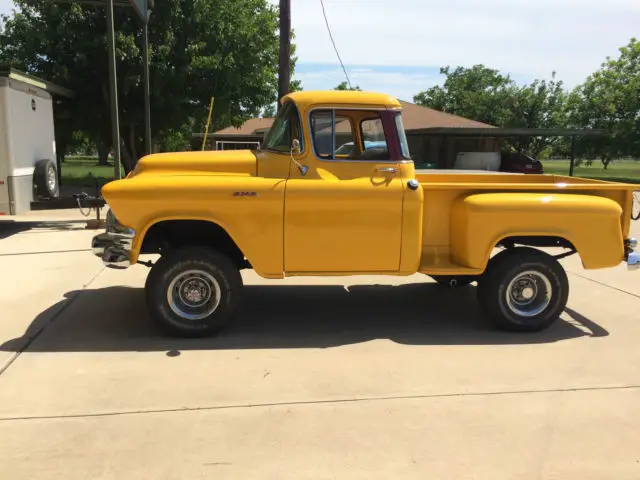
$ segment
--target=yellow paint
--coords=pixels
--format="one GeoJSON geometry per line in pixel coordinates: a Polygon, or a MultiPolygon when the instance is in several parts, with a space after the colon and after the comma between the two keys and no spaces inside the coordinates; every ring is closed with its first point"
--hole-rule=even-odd
{"type": "MultiPolygon", "coordinates": [[[[349,275],[371,273],[407,275],[418,271],[431,274],[470,274],[483,272],[494,245],[505,237],[517,235],[558,236],[574,243],[586,268],[613,267],[622,261],[623,239],[628,236],[632,185],[547,175],[502,175],[440,172],[416,173],[413,162],[329,160],[319,159],[313,151],[309,125],[309,112],[316,107],[334,107],[356,124],[373,110],[400,110],[399,102],[385,94],[332,91],[328,92],[295,92],[282,99],[296,104],[301,122],[301,152],[293,157],[290,151],[216,151],[155,154],[144,157],[129,178],[104,185],[102,193],[119,220],[136,231],[131,259],[135,264],[146,232],[157,222],[182,219],[211,221],[224,228],[246,256],[258,274],[267,278],[301,275],[349,275]],[[411,179],[418,179],[418,190],[411,190],[406,183],[411,179]],[[301,174],[296,163],[309,167],[305,176],[301,174]]],[[[361,143],[359,129],[355,129],[355,144],[361,143]]]]}

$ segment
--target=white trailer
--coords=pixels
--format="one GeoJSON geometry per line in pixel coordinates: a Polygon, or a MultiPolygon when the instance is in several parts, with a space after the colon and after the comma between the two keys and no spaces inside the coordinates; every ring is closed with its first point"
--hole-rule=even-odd
{"type": "Polygon", "coordinates": [[[16,215],[31,211],[33,202],[44,199],[53,199],[59,197],[59,178],[57,169],[52,94],[70,95],[69,91],[32,76],[12,70],[0,74],[0,215],[16,215]]]}

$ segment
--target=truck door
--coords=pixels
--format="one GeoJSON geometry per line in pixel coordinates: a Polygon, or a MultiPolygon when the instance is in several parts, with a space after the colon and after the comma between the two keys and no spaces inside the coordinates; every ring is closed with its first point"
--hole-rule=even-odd
{"type": "Polygon", "coordinates": [[[311,145],[305,145],[302,157],[309,169],[303,176],[292,162],[292,170],[286,186],[285,201],[284,255],[286,274],[304,273],[395,272],[399,270],[401,249],[403,198],[402,170],[397,162],[390,161],[382,119],[378,111],[354,111],[320,109],[311,111],[308,118],[311,145]]]}

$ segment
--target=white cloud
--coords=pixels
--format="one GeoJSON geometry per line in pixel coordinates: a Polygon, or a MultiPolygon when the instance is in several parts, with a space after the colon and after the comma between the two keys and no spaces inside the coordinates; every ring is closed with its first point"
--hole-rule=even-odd
{"type": "Polygon", "coordinates": [[[12,8],[13,8],[13,1],[11,0],[0,0],[0,15],[2,14],[6,14],[10,13],[12,8]]]}
{"type": "MultiPolygon", "coordinates": [[[[357,67],[348,69],[349,77],[353,86],[357,85],[362,89],[368,91],[376,91],[392,95],[403,100],[412,101],[415,94],[426,89],[431,86],[443,80],[439,75],[426,72],[384,71],[374,68],[357,67]]],[[[302,81],[304,90],[315,90],[332,89],[345,80],[344,74],[340,68],[332,68],[328,66],[315,68],[310,72],[306,66],[293,77],[302,81]]]]}
{"type": "MultiPolygon", "coordinates": [[[[617,56],[617,49],[638,33],[640,22],[640,0],[450,0],[446,2],[427,2],[423,0],[325,0],[327,15],[342,58],[346,64],[414,66],[467,65],[479,63],[519,75],[530,77],[549,77],[554,69],[560,78],[571,85],[581,82],[589,73],[598,68],[607,55],[617,56]]],[[[292,22],[296,35],[297,53],[300,63],[338,63],[326,29],[319,0],[297,0],[292,3],[292,22]]]]}

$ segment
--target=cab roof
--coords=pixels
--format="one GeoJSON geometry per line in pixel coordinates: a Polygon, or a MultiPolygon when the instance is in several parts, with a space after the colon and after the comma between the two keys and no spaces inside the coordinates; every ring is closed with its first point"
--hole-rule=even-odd
{"type": "Polygon", "coordinates": [[[370,92],[332,90],[322,90],[318,91],[301,91],[289,93],[282,98],[283,103],[288,99],[293,100],[299,108],[305,108],[314,105],[321,104],[344,105],[368,105],[389,108],[401,108],[401,105],[397,99],[387,94],[370,92]]]}

